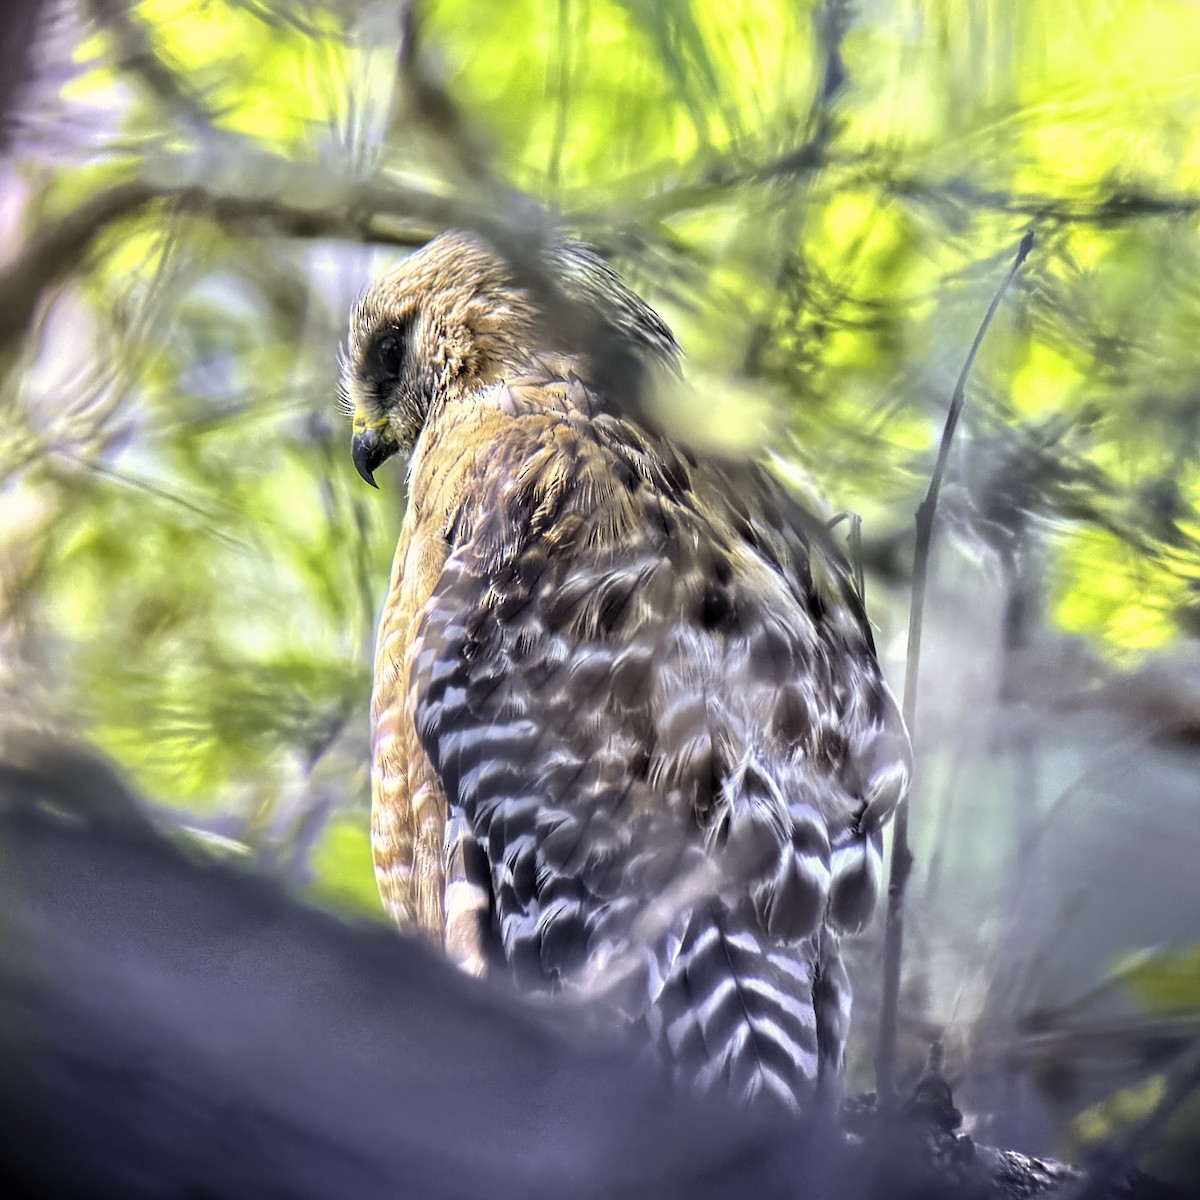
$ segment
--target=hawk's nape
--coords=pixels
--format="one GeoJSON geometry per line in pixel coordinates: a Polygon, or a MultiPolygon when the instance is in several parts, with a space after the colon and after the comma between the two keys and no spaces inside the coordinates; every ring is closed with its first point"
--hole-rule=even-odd
{"type": "Polygon", "coordinates": [[[867,922],[879,891],[881,828],[908,786],[909,747],[848,568],[823,526],[760,467],[700,457],[628,414],[611,369],[614,337],[641,369],[626,376],[633,388],[678,365],[675,343],[662,321],[587,248],[567,244],[552,256],[568,295],[595,308],[599,343],[582,335],[589,323],[550,321],[501,256],[476,237],[453,232],[433,241],[370,289],[353,313],[346,384],[354,409],[356,462],[370,448],[368,476],[392,452],[409,454],[409,502],[379,632],[373,707],[373,837],[381,896],[397,921],[419,926],[471,970],[505,968],[528,990],[594,996],[601,1008],[646,1030],[670,1071],[690,1086],[805,1105],[818,1085],[837,1081],[848,1025],[850,992],[838,951],[838,936],[867,922]]]}

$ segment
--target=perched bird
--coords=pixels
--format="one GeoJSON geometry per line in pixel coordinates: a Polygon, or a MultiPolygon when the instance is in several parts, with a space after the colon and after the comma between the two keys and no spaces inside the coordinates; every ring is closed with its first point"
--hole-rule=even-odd
{"type": "Polygon", "coordinates": [[[508,972],[527,990],[585,996],[639,1030],[669,1070],[689,1087],[805,1107],[839,1076],[851,1002],[837,935],[862,928],[874,909],[881,878],[881,829],[908,786],[909,739],[883,678],[852,574],[823,525],[760,466],[697,455],[656,429],[638,395],[678,367],[678,346],[664,322],[587,246],[558,244],[542,264],[565,299],[562,312],[544,302],[491,245],[454,231],[435,239],[369,288],[352,314],[344,380],[356,467],[367,481],[389,455],[408,454],[408,503],[378,635],[373,704],[373,849],[382,901],[399,924],[420,928],[470,971],[508,972]]]}

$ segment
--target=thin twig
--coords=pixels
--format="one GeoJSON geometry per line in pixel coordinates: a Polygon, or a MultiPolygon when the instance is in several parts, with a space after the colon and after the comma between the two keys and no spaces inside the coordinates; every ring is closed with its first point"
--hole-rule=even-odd
{"type": "Polygon", "coordinates": [[[573,70],[571,28],[571,0],[558,0],[557,65],[555,116],[554,130],[551,141],[547,169],[547,184],[557,203],[560,199],[562,171],[562,158],[568,131],[571,99],[570,85],[573,70]]]}
{"type": "MultiPolygon", "coordinates": [[[[1030,229],[1022,239],[1013,262],[987,310],[956,383],[927,493],[916,512],[916,539],[903,706],[904,719],[915,742],[917,688],[923,618],[931,544],[936,507],[952,441],[965,401],[965,387],[983,339],[1008,289],[1034,244],[1034,233],[1030,229]]],[[[894,1107],[896,1096],[895,1079],[898,1006],[903,937],[903,898],[914,859],[908,843],[909,804],[907,798],[898,807],[895,818],[889,878],[880,1026],[875,1065],[876,1086],[881,1106],[894,1107]]]]}
{"type": "Polygon", "coordinates": [[[847,542],[847,550],[854,576],[855,587],[861,603],[866,604],[865,575],[863,562],[862,519],[861,515],[851,510],[843,510],[828,521],[827,528],[831,531],[844,521],[848,523],[847,542]]]}
{"type": "Polygon", "coordinates": [[[407,0],[399,9],[400,35],[397,59],[398,93],[392,115],[393,124],[402,120],[408,132],[420,134],[435,161],[439,161],[462,183],[496,193],[496,200],[502,199],[503,188],[493,170],[491,149],[480,128],[468,117],[425,52],[424,17],[416,0],[407,0]]]}

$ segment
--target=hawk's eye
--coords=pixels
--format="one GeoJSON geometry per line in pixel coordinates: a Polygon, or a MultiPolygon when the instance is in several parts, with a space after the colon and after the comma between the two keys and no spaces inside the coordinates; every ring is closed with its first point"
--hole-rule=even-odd
{"type": "Polygon", "coordinates": [[[369,356],[370,374],[377,379],[399,379],[403,369],[405,353],[404,338],[394,333],[388,333],[377,339],[372,345],[369,356]]]}

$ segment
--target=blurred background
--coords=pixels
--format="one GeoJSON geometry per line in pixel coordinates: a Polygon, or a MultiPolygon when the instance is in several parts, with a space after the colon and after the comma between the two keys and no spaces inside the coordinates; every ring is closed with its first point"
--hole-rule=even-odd
{"type": "MultiPolygon", "coordinates": [[[[375,493],[356,477],[337,392],[347,310],[371,276],[444,227],[567,232],[596,244],[677,330],[695,393],[681,418],[692,436],[726,450],[769,455],[783,474],[859,517],[868,604],[896,692],[902,689],[914,529],[952,389],[983,314],[1027,229],[1038,242],[992,325],[972,375],[938,515],[922,657],[900,1049],[907,1080],[941,1038],[956,1099],[980,1137],[1015,1148],[1078,1155],[1154,1108],[1173,1062],[1200,1034],[1200,8],[1190,0],[814,0],[731,5],[721,0],[435,0],[414,4],[263,0],[11,0],[0,24],[0,690],[9,715],[91,741],[115,759],[170,819],[218,854],[245,857],[328,906],[379,916],[369,858],[367,725],[373,633],[404,504],[403,468],[387,468],[375,493]]],[[[868,1088],[881,973],[878,929],[852,948],[857,1003],[851,1087],[868,1088]]],[[[1200,1110],[1184,1108],[1151,1165],[1195,1170],[1200,1110]]]]}

